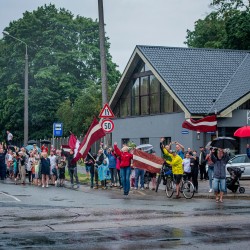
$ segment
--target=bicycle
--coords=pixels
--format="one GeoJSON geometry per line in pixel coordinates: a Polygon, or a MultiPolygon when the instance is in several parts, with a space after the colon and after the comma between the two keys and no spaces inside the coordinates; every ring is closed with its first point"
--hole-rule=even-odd
{"type": "Polygon", "coordinates": [[[163,181],[163,185],[166,185],[168,181],[169,178],[173,179],[171,178],[172,172],[171,167],[168,166],[164,164],[161,169],[161,171],[157,178],[156,185],[155,193],[156,192],[158,192],[158,189],[161,182],[162,179],[163,181]]]}
{"type": "MultiPolygon", "coordinates": [[[[185,175],[183,175],[183,176],[180,183],[180,191],[184,196],[187,199],[191,199],[194,195],[195,190],[194,187],[193,183],[191,181],[187,180],[185,175]]],[[[176,184],[173,178],[172,180],[167,182],[166,185],[165,191],[168,198],[170,198],[172,197],[174,192],[176,189],[176,184]]]]}

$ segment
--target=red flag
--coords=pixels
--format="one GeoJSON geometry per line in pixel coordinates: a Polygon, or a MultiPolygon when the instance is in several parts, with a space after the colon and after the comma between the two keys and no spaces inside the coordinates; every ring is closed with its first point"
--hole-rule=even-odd
{"type": "Polygon", "coordinates": [[[202,132],[213,132],[217,130],[217,124],[216,115],[211,115],[213,116],[208,116],[198,120],[191,119],[193,118],[188,119],[182,123],[182,127],[191,130],[202,132]]]}
{"type": "Polygon", "coordinates": [[[96,118],[95,117],[86,135],[85,136],[83,141],[79,147],[78,152],[75,158],[74,157],[74,161],[78,161],[79,159],[84,158],[86,157],[92,144],[96,141],[100,139],[106,135],[105,131],[103,129],[96,118]]]}
{"type": "Polygon", "coordinates": [[[162,166],[162,165],[164,162],[164,161],[161,157],[147,153],[143,151],[136,149],[134,149],[133,154],[133,166],[137,168],[143,169],[152,173],[160,173],[162,166]]]}

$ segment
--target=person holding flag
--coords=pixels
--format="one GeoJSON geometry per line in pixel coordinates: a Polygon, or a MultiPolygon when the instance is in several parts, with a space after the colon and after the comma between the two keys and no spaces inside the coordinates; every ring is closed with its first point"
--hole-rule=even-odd
{"type": "Polygon", "coordinates": [[[120,168],[121,180],[124,192],[124,196],[127,197],[129,193],[130,189],[130,183],[131,165],[133,157],[133,156],[130,152],[129,154],[129,150],[128,146],[122,146],[124,147],[120,150],[117,145],[117,142],[115,142],[114,145],[114,150],[117,156],[120,156],[120,168]]]}
{"type": "Polygon", "coordinates": [[[62,147],[61,146],[62,154],[66,157],[68,164],[68,170],[70,177],[71,184],[71,188],[74,188],[74,178],[75,176],[76,185],[77,183],[77,188],[79,188],[79,183],[77,171],[77,165],[75,160],[74,162],[74,151],[71,147],[69,152],[64,151],[62,147]]]}

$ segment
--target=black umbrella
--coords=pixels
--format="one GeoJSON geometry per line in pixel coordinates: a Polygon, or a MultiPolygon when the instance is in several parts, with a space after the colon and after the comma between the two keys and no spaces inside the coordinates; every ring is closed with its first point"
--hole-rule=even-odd
{"type": "Polygon", "coordinates": [[[234,138],[228,137],[219,137],[215,139],[211,142],[210,146],[218,148],[224,148],[222,149],[229,148],[231,149],[236,147],[237,146],[237,142],[234,138]]]}
{"type": "Polygon", "coordinates": [[[15,146],[13,145],[8,145],[8,149],[11,149],[14,153],[15,151],[15,146]]]}
{"type": "Polygon", "coordinates": [[[26,143],[29,145],[37,144],[37,141],[33,140],[30,140],[26,143]]]}
{"type": "Polygon", "coordinates": [[[40,141],[41,143],[42,144],[51,144],[51,141],[47,140],[46,141],[45,139],[40,141]]]}

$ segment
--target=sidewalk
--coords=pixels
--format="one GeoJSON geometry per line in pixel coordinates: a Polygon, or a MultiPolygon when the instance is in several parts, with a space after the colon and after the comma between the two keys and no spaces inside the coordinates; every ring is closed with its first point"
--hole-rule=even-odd
{"type": "MultiPolygon", "coordinates": [[[[239,193],[239,191],[238,189],[236,193],[233,193],[231,190],[227,189],[227,194],[225,194],[225,198],[234,199],[250,199],[250,180],[240,180],[240,185],[245,188],[245,193],[239,193]]],[[[195,193],[194,196],[196,198],[201,198],[214,199],[214,192],[210,193],[209,192],[209,181],[199,181],[198,179],[198,193],[195,193]]],[[[148,190],[147,189],[143,191],[140,191],[145,193],[145,195],[156,195],[158,194],[154,191],[148,190]]],[[[165,191],[165,187],[161,182],[158,193],[160,193],[163,191],[165,191]]],[[[85,168],[80,167],[80,169],[78,166],[78,172],[85,173],[86,173],[85,168]]],[[[88,188],[89,188],[90,185],[88,185],[84,184],[83,187],[88,188]]],[[[117,190],[117,188],[113,188],[113,190],[117,190]]],[[[137,192],[138,194],[138,191],[134,191],[137,192]]],[[[133,191],[133,189],[130,190],[133,191]]]]}
{"type": "MultiPolygon", "coordinates": [[[[234,194],[231,190],[227,189],[227,194],[225,194],[224,198],[227,199],[250,199],[250,180],[241,180],[240,183],[241,187],[245,187],[245,193],[239,193],[238,189],[234,194]]],[[[208,199],[214,199],[214,192],[210,193],[209,192],[209,181],[199,181],[199,188],[198,193],[195,193],[194,196],[195,198],[208,199]]],[[[165,194],[165,187],[166,186],[161,183],[159,187],[159,189],[157,193],[155,191],[148,189],[142,190],[134,190],[132,187],[130,192],[131,194],[135,194],[147,196],[155,196],[162,195],[163,191],[165,194]]],[[[80,185],[79,191],[89,189],[90,191],[90,185],[85,183],[80,185]]],[[[117,192],[117,191],[121,192],[119,187],[114,187],[112,188],[108,188],[108,192],[113,191],[117,192]]],[[[70,182],[67,181],[65,184],[66,187],[69,188],[71,187],[70,182]]],[[[101,191],[101,188],[97,189],[101,191]]]]}

